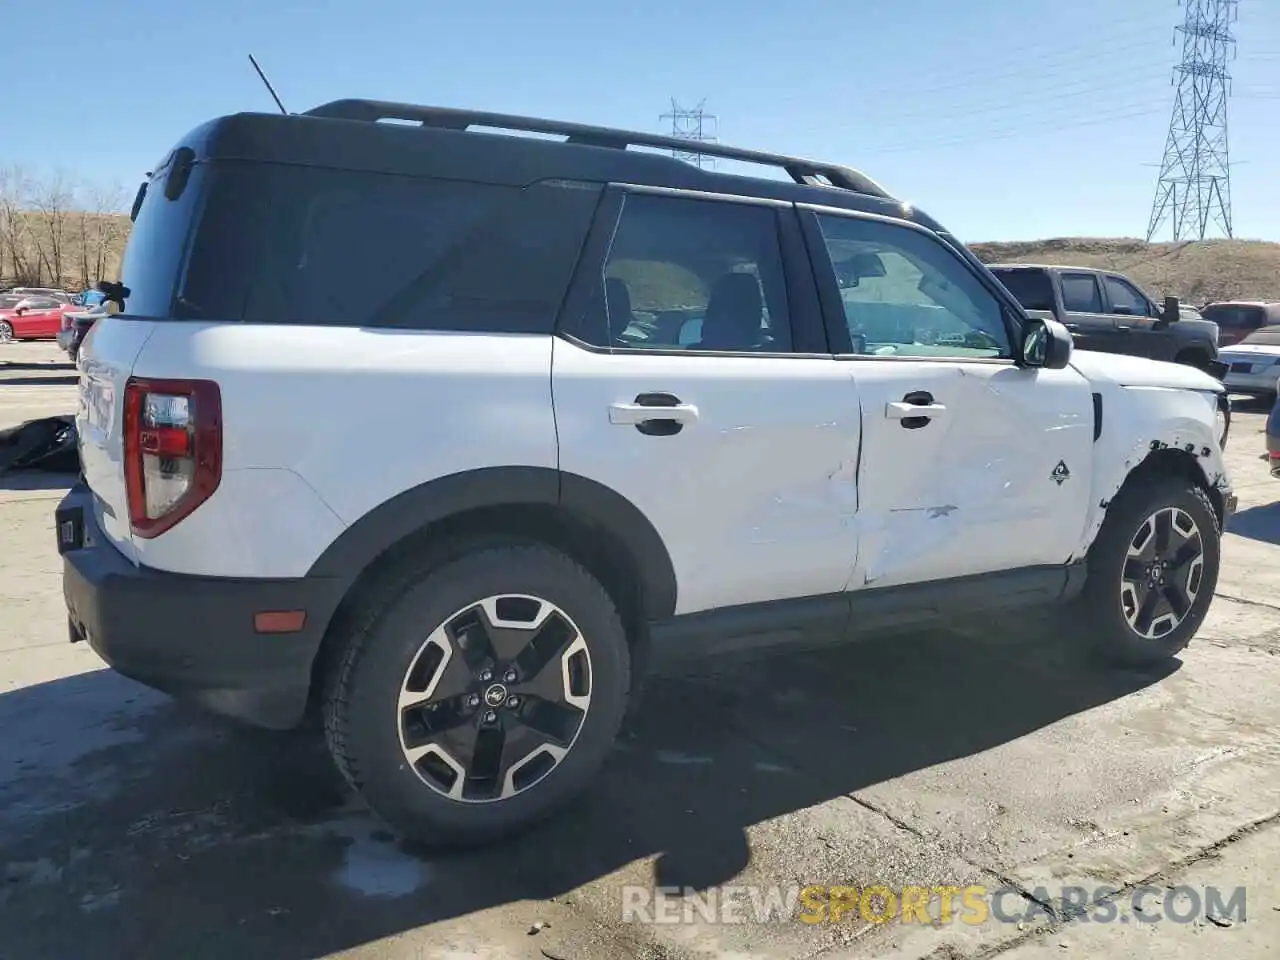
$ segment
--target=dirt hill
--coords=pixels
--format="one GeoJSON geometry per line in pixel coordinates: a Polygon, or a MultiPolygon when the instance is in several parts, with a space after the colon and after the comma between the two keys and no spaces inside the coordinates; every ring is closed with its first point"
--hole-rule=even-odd
{"type": "Polygon", "coordinates": [[[1137,239],[1062,238],[1038,241],[977,243],[969,245],[984,262],[1028,262],[1107,269],[1126,274],[1157,299],[1172,294],[1188,304],[1198,306],[1211,301],[1240,298],[1280,300],[1280,243],[1238,240],[1218,240],[1149,244],[1137,239]]]}

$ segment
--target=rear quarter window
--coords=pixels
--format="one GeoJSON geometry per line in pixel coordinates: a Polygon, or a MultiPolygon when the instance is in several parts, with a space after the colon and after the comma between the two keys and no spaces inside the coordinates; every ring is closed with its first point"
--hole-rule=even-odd
{"type": "Polygon", "coordinates": [[[1026,310],[1052,311],[1055,307],[1053,287],[1048,275],[1040,270],[1028,269],[992,270],[996,277],[1026,310]]]}
{"type": "Polygon", "coordinates": [[[179,302],[182,316],[213,320],[497,332],[550,332],[600,191],[546,184],[521,187],[254,163],[218,163],[192,249],[179,302]]]}

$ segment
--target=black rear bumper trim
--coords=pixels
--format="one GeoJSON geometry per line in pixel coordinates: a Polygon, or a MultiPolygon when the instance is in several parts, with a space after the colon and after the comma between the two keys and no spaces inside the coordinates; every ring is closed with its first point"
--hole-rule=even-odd
{"type": "Polygon", "coordinates": [[[96,523],[92,493],[80,483],[58,504],[56,523],[63,560],[63,584],[72,642],[81,637],[117,672],[179,698],[195,700],[209,709],[265,728],[284,729],[298,725],[305,713],[310,691],[312,666],[326,628],[341,597],[340,584],[328,578],[272,579],[236,579],[185,575],[136,566],[107,540],[96,523]],[[255,612],[299,609],[307,611],[303,630],[289,634],[258,634],[253,627],[255,612]]]}

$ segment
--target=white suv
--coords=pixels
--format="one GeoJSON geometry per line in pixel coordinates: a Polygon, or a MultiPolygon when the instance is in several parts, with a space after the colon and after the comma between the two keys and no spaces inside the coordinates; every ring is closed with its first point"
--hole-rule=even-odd
{"type": "Polygon", "coordinates": [[[628,146],[682,150],[682,141],[568,123],[363,101],[340,101],[298,116],[236,114],[191,132],[140,189],[118,296],[125,310],[96,322],[79,355],[82,482],[57,509],[70,628],[121,673],[263,727],[290,728],[318,709],[337,764],[376,812],[406,836],[476,842],[525,826],[585,787],[607,755],[638,677],[664,661],[723,655],[737,648],[829,642],[889,625],[1054,601],[1076,604],[1097,647],[1118,662],[1140,663],[1177,654],[1201,625],[1218,577],[1221,524],[1234,505],[1214,424],[1221,383],[1188,366],[1076,351],[1055,321],[1031,320],[977,259],[934,221],[849,168],[707,144],[704,152],[785,169],[793,182],[715,172],[628,146]]]}

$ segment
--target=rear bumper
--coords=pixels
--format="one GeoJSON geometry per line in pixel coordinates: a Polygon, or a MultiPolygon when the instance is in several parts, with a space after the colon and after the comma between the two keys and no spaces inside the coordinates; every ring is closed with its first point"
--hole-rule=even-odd
{"type": "Polygon", "coordinates": [[[91,491],[80,483],[59,503],[54,521],[63,560],[63,583],[72,643],[83,639],[117,672],[176,697],[194,700],[209,709],[265,728],[284,729],[298,725],[304,716],[310,692],[312,666],[325,630],[340,599],[339,585],[330,579],[306,578],[295,580],[236,579],[190,576],[135,566],[109,543],[96,524],[91,491]],[[306,610],[306,618],[301,631],[281,634],[257,633],[253,620],[258,612],[306,610]]]}

